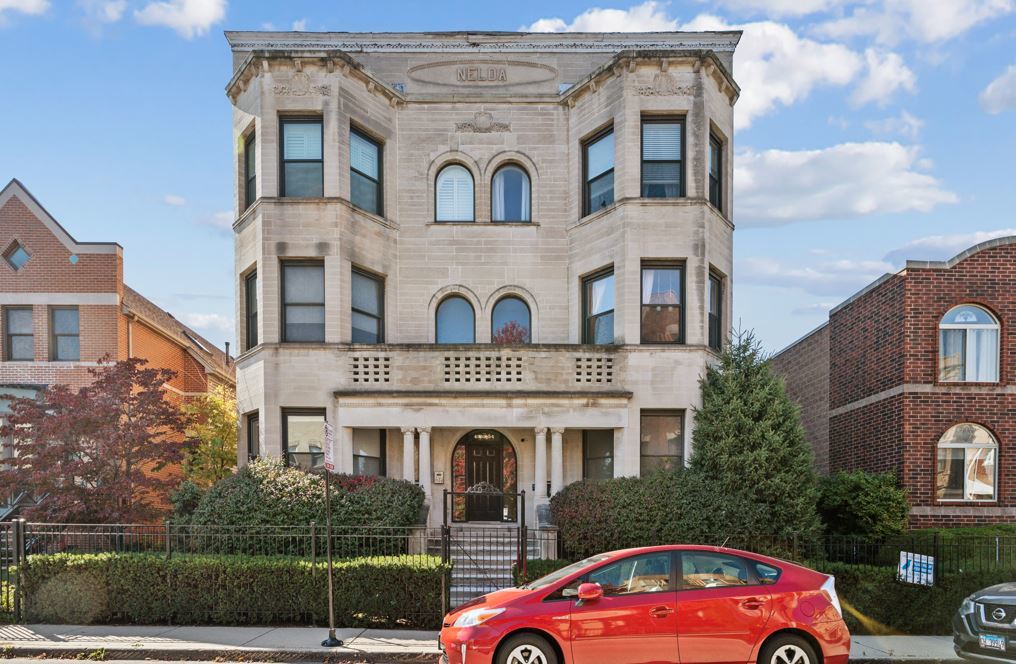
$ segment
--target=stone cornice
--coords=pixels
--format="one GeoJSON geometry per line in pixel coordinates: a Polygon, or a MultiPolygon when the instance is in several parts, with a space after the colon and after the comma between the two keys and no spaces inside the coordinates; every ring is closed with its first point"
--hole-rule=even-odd
{"type": "Polygon", "coordinates": [[[482,32],[444,33],[316,33],[227,31],[225,35],[233,51],[269,50],[301,51],[394,52],[488,53],[515,52],[615,52],[633,49],[685,49],[733,52],[741,36],[741,31],[707,32],[595,33],[486,33],[482,32]]]}

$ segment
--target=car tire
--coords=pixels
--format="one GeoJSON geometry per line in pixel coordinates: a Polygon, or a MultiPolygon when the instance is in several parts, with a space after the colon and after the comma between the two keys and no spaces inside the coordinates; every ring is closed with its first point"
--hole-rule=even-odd
{"type": "Polygon", "coordinates": [[[555,650],[547,639],[535,634],[523,633],[511,637],[504,641],[498,651],[497,664],[560,664],[555,650]]]}
{"type": "Polygon", "coordinates": [[[819,664],[820,661],[814,648],[807,640],[799,636],[791,634],[778,634],[764,643],[759,653],[757,664],[819,664]]]}

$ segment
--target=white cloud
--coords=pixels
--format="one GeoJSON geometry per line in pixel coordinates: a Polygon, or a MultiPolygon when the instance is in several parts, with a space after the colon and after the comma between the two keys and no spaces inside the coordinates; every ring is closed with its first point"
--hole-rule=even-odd
{"type": "Polygon", "coordinates": [[[85,14],[88,21],[99,24],[105,24],[118,22],[123,16],[127,8],[127,4],[126,0],[78,0],[77,4],[81,7],[85,14]]]}
{"type": "Polygon", "coordinates": [[[50,0],[0,0],[0,26],[6,25],[7,21],[6,12],[26,14],[27,15],[40,15],[46,12],[50,6],[50,0]]]}
{"type": "MultiPolygon", "coordinates": [[[[912,139],[916,139],[923,127],[924,122],[903,109],[899,116],[886,118],[879,120],[873,120],[865,122],[864,126],[871,131],[878,134],[897,134],[912,139]]],[[[922,160],[918,162],[918,166],[922,168],[931,167],[922,160]]]]}
{"type": "Polygon", "coordinates": [[[697,0],[701,3],[708,3],[714,6],[719,6],[737,14],[746,15],[759,15],[771,17],[783,17],[787,16],[796,17],[827,11],[845,3],[844,0],[697,0]]]}
{"type": "Polygon", "coordinates": [[[182,37],[189,39],[207,33],[211,26],[224,18],[226,9],[226,0],[163,0],[148,3],[145,7],[134,12],[135,19],[139,24],[169,27],[174,30],[182,37]]]}
{"type": "Polygon", "coordinates": [[[772,149],[759,152],[750,149],[738,154],[735,160],[734,177],[737,188],[735,216],[741,226],[775,225],[806,220],[853,218],[865,215],[928,211],[941,204],[958,202],[957,195],[943,188],[938,179],[919,171],[919,149],[892,142],[843,143],[825,149],[793,151],[772,149]]]}
{"type": "Polygon", "coordinates": [[[784,288],[797,288],[812,294],[823,296],[845,296],[863,287],[888,272],[894,271],[893,265],[885,261],[857,260],[840,260],[824,262],[814,266],[802,266],[798,263],[788,264],[768,258],[750,257],[738,262],[737,268],[738,279],[742,285],[747,283],[784,288]]]}
{"type": "Polygon", "coordinates": [[[881,53],[869,47],[865,52],[865,74],[855,89],[850,100],[857,105],[873,102],[881,106],[886,105],[897,90],[902,89],[912,93],[916,90],[916,77],[912,70],[908,68],[899,54],[893,52],[881,53]]]}
{"type": "Polygon", "coordinates": [[[886,0],[878,5],[865,2],[855,3],[851,10],[844,16],[821,23],[817,29],[820,34],[839,39],[855,37],[873,37],[880,43],[895,44],[907,38],[926,43],[942,42],[957,37],[980,23],[1014,11],[1014,0],[886,0]]]}
{"type": "Polygon", "coordinates": [[[804,316],[811,316],[828,313],[835,305],[834,303],[821,302],[797,307],[790,312],[795,315],[804,316]]]}
{"type": "Polygon", "coordinates": [[[228,333],[234,332],[234,323],[232,318],[216,313],[205,313],[189,312],[181,315],[180,320],[185,324],[191,327],[201,330],[213,330],[228,333]]]}
{"type": "Polygon", "coordinates": [[[223,231],[232,231],[232,225],[234,221],[234,216],[232,212],[228,211],[221,211],[209,216],[198,220],[199,224],[211,227],[223,231]]]}
{"type": "Polygon", "coordinates": [[[980,106],[988,113],[995,114],[1009,110],[1016,110],[1016,65],[1011,65],[1003,73],[988,84],[979,96],[980,106]]]}
{"type": "Polygon", "coordinates": [[[789,106],[808,97],[814,88],[822,86],[846,86],[853,81],[862,69],[862,59],[860,55],[842,44],[820,42],[798,36],[789,26],[769,21],[732,25],[714,16],[700,15],[681,28],[687,30],[713,30],[740,29],[744,32],[734,56],[734,73],[742,88],[735,114],[736,128],[747,128],[757,117],[770,113],[779,106],[789,106]]]}
{"type": "Polygon", "coordinates": [[[178,207],[184,206],[188,203],[185,198],[181,196],[173,194],[166,194],[163,198],[163,203],[167,205],[178,207]]]}
{"type": "Polygon", "coordinates": [[[532,32],[635,32],[668,31],[677,30],[678,20],[669,17],[665,11],[666,3],[649,0],[643,3],[625,10],[615,9],[591,8],[578,15],[569,23],[560,18],[542,18],[527,26],[522,26],[520,30],[532,32]]]}
{"type": "Polygon", "coordinates": [[[308,22],[306,18],[302,18],[293,22],[291,27],[292,31],[297,31],[301,32],[307,30],[307,24],[308,22]]]}
{"type": "Polygon", "coordinates": [[[944,260],[950,258],[975,245],[998,237],[1016,236],[1016,228],[1004,228],[990,231],[979,231],[968,233],[934,235],[918,238],[907,243],[901,247],[890,252],[886,255],[885,260],[897,264],[901,264],[908,260],[944,260]]]}

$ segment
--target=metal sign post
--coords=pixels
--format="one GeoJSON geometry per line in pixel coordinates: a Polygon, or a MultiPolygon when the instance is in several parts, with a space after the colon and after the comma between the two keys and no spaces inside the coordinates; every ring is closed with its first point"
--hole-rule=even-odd
{"type": "Polygon", "coordinates": [[[342,647],[344,642],[336,638],[333,588],[333,563],[331,513],[330,485],[329,476],[335,470],[334,433],[334,427],[326,422],[324,426],[324,471],[322,475],[325,483],[326,539],[329,628],[328,637],[321,643],[322,647],[342,647]]]}

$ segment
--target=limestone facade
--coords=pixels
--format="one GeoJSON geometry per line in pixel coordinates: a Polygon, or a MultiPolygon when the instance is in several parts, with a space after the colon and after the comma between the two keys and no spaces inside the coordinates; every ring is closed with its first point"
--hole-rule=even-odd
{"type": "Polygon", "coordinates": [[[475,431],[491,432],[511,444],[499,457],[504,473],[515,455],[515,489],[526,491],[528,522],[544,517],[547,495],[587,473],[583,439],[592,431],[611,431],[614,447],[606,468],[617,477],[643,472],[642,415],[660,411],[683,416],[683,427],[670,426],[665,445],[685,463],[690,453],[692,410],[699,402],[698,380],[717,351],[710,343],[709,291],[719,287],[717,331],[729,329],[732,282],[731,198],[733,106],[738,94],[730,63],[740,33],[568,34],[385,34],[229,32],[235,70],[226,90],[234,108],[236,317],[238,324],[237,392],[241,418],[241,465],[253,454],[287,457],[287,412],[318,412],[336,429],[339,471],[356,471],[360,430],[384,430],[383,472],[419,482],[429,496],[431,524],[442,522],[442,490],[462,487],[461,467],[453,467],[455,445],[475,431]],[[285,342],[282,266],[300,259],[324,264],[323,338],[313,342],[285,342]],[[682,121],[681,196],[672,198],[642,198],[642,125],[646,119],[682,121]],[[682,268],[680,343],[642,343],[643,265],[661,261],[682,268]],[[321,123],[321,196],[283,196],[280,118],[308,118],[321,123]],[[613,201],[589,214],[583,214],[585,142],[613,128],[613,201]],[[584,343],[584,278],[605,270],[614,271],[613,344],[584,343]],[[383,343],[353,343],[353,270],[372,275],[383,283],[383,343]],[[381,204],[378,215],[354,204],[350,156],[353,131],[379,144],[381,204]],[[529,178],[531,214],[526,222],[493,222],[493,176],[506,163],[521,167],[529,178]],[[443,167],[464,166],[473,180],[473,221],[437,222],[436,185],[443,167]],[[493,307],[507,295],[522,300],[529,307],[529,344],[491,344],[493,307]],[[437,309],[450,295],[464,298],[475,312],[474,343],[437,344],[437,309]],[[710,136],[720,150],[719,193],[710,203],[710,136]]]}

